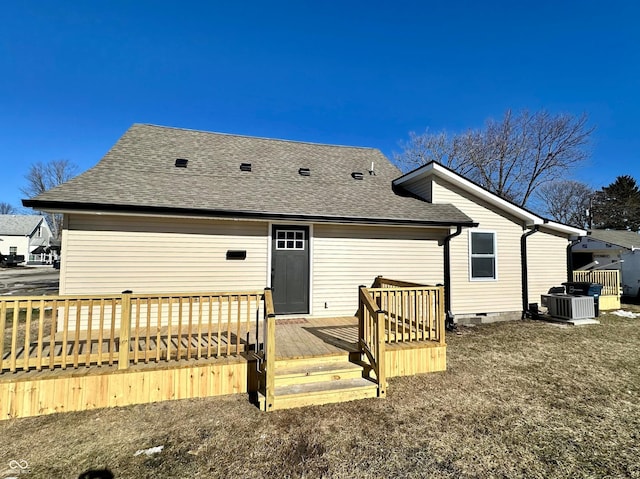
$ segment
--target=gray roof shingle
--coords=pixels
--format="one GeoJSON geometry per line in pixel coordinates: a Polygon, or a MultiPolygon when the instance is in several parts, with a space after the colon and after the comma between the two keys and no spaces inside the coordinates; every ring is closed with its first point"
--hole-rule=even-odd
{"type": "Polygon", "coordinates": [[[33,232],[43,219],[43,216],[35,215],[0,215],[0,235],[7,236],[28,236],[33,232]]]}
{"type": "Polygon", "coordinates": [[[304,217],[318,219],[363,220],[436,224],[471,224],[472,220],[452,205],[429,203],[402,192],[397,193],[392,190],[392,180],[400,176],[400,172],[378,149],[327,145],[214,133],[141,124],[134,124],[120,139],[97,165],[75,178],[30,200],[24,200],[24,205],[52,209],[84,209],[103,207],[110,209],[177,210],[212,216],[225,211],[228,215],[267,217],[304,217]],[[188,159],[188,168],[175,168],[176,158],[188,159]],[[240,163],[252,163],[252,172],[240,171],[240,163]],[[364,173],[364,180],[353,180],[351,172],[364,173]],[[310,168],[310,176],[298,175],[299,168],[310,168]],[[373,162],[375,175],[368,174],[373,162]]]}
{"type": "Polygon", "coordinates": [[[589,231],[589,237],[600,241],[617,245],[629,249],[640,248],[640,234],[632,231],[614,230],[593,229],[589,231]]]}

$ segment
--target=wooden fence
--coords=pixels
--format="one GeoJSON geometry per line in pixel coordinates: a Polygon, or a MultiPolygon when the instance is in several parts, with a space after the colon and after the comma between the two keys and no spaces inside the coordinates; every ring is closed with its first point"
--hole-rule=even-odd
{"type": "Polygon", "coordinates": [[[104,296],[82,296],[12,297],[0,298],[0,373],[8,372],[87,366],[117,364],[119,369],[127,369],[130,364],[230,356],[243,353],[260,340],[258,328],[264,311],[264,291],[248,292],[147,295],[124,294],[104,296]]]}
{"type": "Polygon", "coordinates": [[[603,288],[601,294],[603,296],[608,296],[621,295],[620,270],[593,270],[589,271],[573,271],[573,282],[585,282],[602,284],[603,288]]]}

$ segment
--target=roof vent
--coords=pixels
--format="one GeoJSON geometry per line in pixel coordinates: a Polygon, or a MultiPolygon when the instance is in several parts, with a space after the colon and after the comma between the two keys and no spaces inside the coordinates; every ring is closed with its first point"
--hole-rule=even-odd
{"type": "Polygon", "coordinates": [[[299,168],[298,173],[302,176],[310,176],[310,169],[308,168],[299,168]]]}
{"type": "Polygon", "coordinates": [[[241,171],[251,172],[252,170],[252,164],[250,163],[241,163],[240,168],[241,171]]]}
{"type": "Polygon", "coordinates": [[[187,168],[188,160],[189,159],[185,159],[179,158],[175,160],[175,167],[182,168],[187,168]]]}
{"type": "Polygon", "coordinates": [[[364,176],[362,172],[352,172],[351,176],[352,176],[353,179],[359,180],[363,180],[364,176]]]}

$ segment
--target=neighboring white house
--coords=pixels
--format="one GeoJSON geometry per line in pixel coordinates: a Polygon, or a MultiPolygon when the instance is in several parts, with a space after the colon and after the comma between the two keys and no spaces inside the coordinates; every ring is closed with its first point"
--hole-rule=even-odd
{"type": "Polygon", "coordinates": [[[15,255],[24,256],[26,264],[50,264],[56,256],[51,249],[52,233],[44,216],[30,215],[0,215],[0,254],[5,255],[15,255]]]}
{"type": "Polygon", "coordinates": [[[583,237],[580,241],[572,247],[573,263],[575,269],[596,261],[598,262],[597,269],[619,269],[623,295],[640,298],[640,234],[631,231],[594,229],[589,231],[587,236],[583,237]]]}
{"type": "Polygon", "coordinates": [[[141,293],[251,290],[272,287],[277,315],[350,316],[356,312],[358,285],[371,285],[376,275],[428,284],[445,284],[447,309],[462,320],[485,321],[523,317],[530,303],[539,301],[540,294],[567,279],[567,246],[585,231],[554,223],[503,200],[439,164],[430,163],[404,176],[379,150],[258,138],[136,124],[132,126],[96,166],[66,183],[35,198],[22,201],[25,206],[64,213],[60,294],[118,293],[126,289],[141,293]]]}

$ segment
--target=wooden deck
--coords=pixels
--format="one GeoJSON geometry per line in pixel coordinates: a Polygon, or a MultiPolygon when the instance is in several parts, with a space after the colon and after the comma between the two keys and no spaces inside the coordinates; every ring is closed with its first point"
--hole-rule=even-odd
{"type": "Polygon", "coordinates": [[[385,397],[388,377],[446,370],[446,353],[441,287],[430,287],[395,281],[384,281],[380,277],[376,280],[380,288],[359,289],[360,306],[358,317],[275,317],[270,289],[257,292],[133,296],[128,293],[105,297],[24,297],[0,301],[0,419],[4,419],[180,399],[254,392],[264,410],[270,410],[373,397],[385,397]]]}

